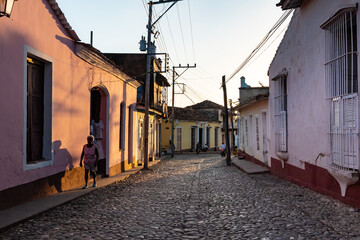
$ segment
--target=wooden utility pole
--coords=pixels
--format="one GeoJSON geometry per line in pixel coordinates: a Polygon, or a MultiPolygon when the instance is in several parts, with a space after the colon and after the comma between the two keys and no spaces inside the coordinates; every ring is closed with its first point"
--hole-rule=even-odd
{"type": "Polygon", "coordinates": [[[175,112],[174,108],[175,96],[175,69],[178,68],[185,68],[185,70],[179,75],[177,76],[179,77],[187,70],[190,68],[196,68],[196,64],[192,65],[194,66],[189,66],[189,64],[185,65],[187,66],[180,66],[182,65],[177,66],[173,66],[173,76],[172,93],[172,112],[171,123],[172,127],[171,130],[172,130],[170,148],[171,146],[171,157],[174,157],[175,150],[174,141],[174,127],[175,129],[174,120],[175,120],[174,117],[175,112]]]}
{"type": "Polygon", "coordinates": [[[231,99],[229,100],[230,104],[230,111],[231,125],[232,129],[231,130],[231,140],[232,150],[236,149],[235,148],[234,130],[233,119],[233,112],[232,101],[231,99]]]}
{"type": "Polygon", "coordinates": [[[231,165],[230,152],[229,135],[228,117],[227,99],[226,85],[225,78],[225,74],[222,78],[222,86],[224,94],[224,116],[225,132],[226,150],[227,155],[226,159],[227,163],[227,165],[231,165]]]}

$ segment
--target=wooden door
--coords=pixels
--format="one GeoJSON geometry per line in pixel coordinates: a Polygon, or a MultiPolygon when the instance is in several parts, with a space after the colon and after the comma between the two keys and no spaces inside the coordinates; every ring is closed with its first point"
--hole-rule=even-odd
{"type": "Polygon", "coordinates": [[[41,160],[43,158],[42,154],[43,150],[44,114],[44,64],[35,60],[31,59],[27,64],[27,161],[28,163],[41,160]]]}

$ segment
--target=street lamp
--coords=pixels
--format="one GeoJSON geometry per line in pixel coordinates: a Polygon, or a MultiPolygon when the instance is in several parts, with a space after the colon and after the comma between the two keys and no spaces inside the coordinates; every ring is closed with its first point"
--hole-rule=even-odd
{"type": "Polygon", "coordinates": [[[15,0],[0,0],[0,17],[5,16],[10,17],[14,3],[15,0]]]}

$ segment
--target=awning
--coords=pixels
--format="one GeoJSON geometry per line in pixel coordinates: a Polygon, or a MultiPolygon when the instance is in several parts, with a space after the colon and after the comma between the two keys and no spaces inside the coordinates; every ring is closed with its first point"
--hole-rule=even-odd
{"type": "Polygon", "coordinates": [[[171,85],[168,82],[166,77],[165,77],[160,73],[156,73],[156,84],[160,85],[158,86],[168,87],[171,85]]]}

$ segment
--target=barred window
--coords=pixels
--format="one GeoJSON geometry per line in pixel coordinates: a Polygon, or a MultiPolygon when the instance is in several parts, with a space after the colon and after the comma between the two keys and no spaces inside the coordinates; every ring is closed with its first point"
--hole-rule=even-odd
{"type": "Polygon", "coordinates": [[[260,140],[259,125],[259,119],[256,115],[255,121],[256,133],[256,150],[260,151],[260,140]]]}
{"type": "Polygon", "coordinates": [[[356,8],[349,8],[338,11],[334,16],[321,26],[326,32],[325,78],[326,82],[326,98],[328,102],[330,117],[328,120],[329,138],[329,142],[331,149],[331,165],[337,168],[352,170],[359,168],[359,161],[358,154],[359,150],[358,129],[358,85],[357,40],[357,23],[356,8]]]}
{"type": "Polygon", "coordinates": [[[276,79],[275,80],[275,93],[274,97],[275,109],[274,113],[275,121],[275,148],[276,152],[287,152],[287,78],[286,76],[282,76],[276,79]]]}

